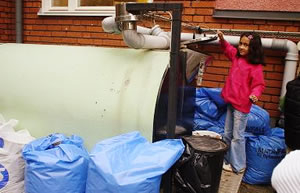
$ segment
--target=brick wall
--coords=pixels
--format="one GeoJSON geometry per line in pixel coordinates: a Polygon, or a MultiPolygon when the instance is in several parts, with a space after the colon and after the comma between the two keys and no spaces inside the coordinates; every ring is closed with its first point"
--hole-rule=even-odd
{"type": "MultiPolygon", "coordinates": [[[[59,17],[55,16],[38,16],[37,13],[41,6],[41,0],[24,0],[24,43],[41,44],[55,44],[78,45],[107,46],[105,47],[126,47],[120,35],[114,35],[105,33],[101,27],[101,22],[104,17],[75,17],[63,16],[59,17]]],[[[198,1],[181,1],[184,5],[183,17],[182,20],[186,22],[204,27],[226,29],[239,29],[262,30],[300,32],[300,22],[287,21],[283,21],[243,19],[216,19],[212,17],[213,10],[215,5],[215,0],[198,1]]],[[[265,77],[267,86],[259,103],[258,104],[267,110],[271,116],[275,118],[279,116],[278,105],[282,81],[284,65],[284,60],[285,52],[266,50],[266,61],[267,65],[264,68],[265,77]]],[[[214,60],[211,66],[208,67],[204,77],[203,86],[210,87],[222,87],[228,72],[228,68],[230,64],[221,51],[218,46],[206,46],[203,51],[214,56],[214,60]]],[[[9,0],[0,0],[0,9],[5,6],[7,10],[14,11],[9,0]]],[[[164,28],[169,29],[168,22],[159,22],[164,28]]],[[[7,14],[10,22],[12,17],[10,13],[3,13],[7,14]]],[[[0,31],[3,21],[1,13],[0,26],[0,31]]],[[[6,27],[0,32],[8,33],[6,27]]],[[[9,24],[3,24],[11,29],[9,24]]],[[[190,32],[184,29],[185,32],[190,32]]]]}
{"type": "Polygon", "coordinates": [[[14,1],[8,0],[0,0],[0,43],[7,42],[15,42],[15,6],[14,1]]]}

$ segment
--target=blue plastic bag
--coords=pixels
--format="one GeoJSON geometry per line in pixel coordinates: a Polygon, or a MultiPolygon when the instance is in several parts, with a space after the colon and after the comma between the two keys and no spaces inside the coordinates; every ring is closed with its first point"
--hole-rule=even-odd
{"type": "Polygon", "coordinates": [[[216,120],[223,114],[226,109],[226,105],[220,94],[221,93],[221,89],[217,88],[201,88],[196,90],[196,111],[199,113],[203,114],[211,119],[216,120]]]}
{"type": "Polygon", "coordinates": [[[89,162],[89,155],[83,145],[83,140],[79,137],[74,135],[69,138],[64,136],[63,134],[54,134],[35,140],[25,146],[22,153],[26,164],[25,167],[25,193],[85,193],[88,164],[89,162]]]}
{"type": "Polygon", "coordinates": [[[271,133],[271,129],[269,125],[270,123],[270,117],[268,112],[259,106],[257,105],[252,105],[250,112],[248,116],[248,119],[246,128],[246,132],[252,133],[256,135],[270,135],[271,133]]]}
{"type": "Polygon", "coordinates": [[[275,128],[271,129],[271,135],[269,136],[260,135],[258,136],[248,134],[246,137],[246,152],[247,166],[246,171],[243,178],[243,181],[249,184],[270,184],[273,170],[277,165],[284,157],[286,153],[286,147],[284,137],[284,130],[280,128],[275,128]]]}
{"type": "Polygon", "coordinates": [[[88,170],[88,175],[86,193],[159,193],[161,177],[179,158],[182,154],[184,150],[184,146],[181,139],[167,139],[153,143],[149,143],[145,138],[141,136],[139,132],[131,132],[99,142],[93,149],[90,155],[91,158],[88,170]]]}

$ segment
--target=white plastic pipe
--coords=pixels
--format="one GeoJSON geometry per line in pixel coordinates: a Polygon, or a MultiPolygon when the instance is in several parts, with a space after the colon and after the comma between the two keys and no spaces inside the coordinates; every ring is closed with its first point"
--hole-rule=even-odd
{"type": "MultiPolygon", "coordinates": [[[[121,31],[118,26],[118,25],[115,21],[115,17],[107,17],[102,20],[102,27],[105,32],[109,33],[120,34],[121,32],[121,31]]],[[[153,30],[152,29],[140,26],[137,26],[137,33],[146,34],[150,35],[151,34],[153,30]]]]}
{"type": "MultiPolygon", "coordinates": [[[[144,28],[140,30],[141,34],[138,27],[137,31],[133,30],[126,30],[122,32],[125,43],[130,47],[138,49],[140,48],[153,49],[168,49],[170,45],[170,32],[164,32],[158,27],[160,26],[156,26],[151,29],[144,28]]],[[[266,48],[287,51],[285,59],[285,67],[283,77],[281,92],[281,97],[285,96],[286,90],[286,84],[295,78],[297,67],[297,63],[299,59],[298,49],[295,43],[289,40],[284,39],[280,39],[262,38],[262,44],[263,48],[266,48]]],[[[235,45],[239,44],[240,37],[236,36],[225,36],[225,38],[230,44],[235,45]]],[[[181,41],[193,40],[195,34],[189,33],[181,33],[181,41]]],[[[216,45],[220,44],[218,40],[213,41],[205,43],[207,44],[216,45]]],[[[109,19],[108,18],[109,22],[115,23],[115,19],[109,19]]],[[[196,33],[195,38],[201,37],[202,36],[196,33]]],[[[107,24],[102,23],[103,27],[107,24]]],[[[108,24],[112,26],[117,24],[108,24]]]]}
{"type": "Polygon", "coordinates": [[[166,37],[155,36],[151,35],[147,35],[139,33],[136,32],[138,31],[132,30],[123,30],[122,33],[123,39],[126,44],[127,45],[132,48],[139,49],[168,49],[170,44],[169,42],[170,42],[168,38],[166,37]]]}
{"type": "MultiPolygon", "coordinates": [[[[171,33],[169,32],[165,32],[157,25],[150,29],[151,28],[149,28],[138,26],[136,31],[132,30],[124,30],[122,33],[124,41],[126,45],[132,48],[139,49],[168,49],[170,45],[171,33]],[[152,35],[153,36],[148,36],[148,35],[152,35]]],[[[103,28],[105,32],[110,33],[120,34],[121,32],[115,20],[115,17],[107,17],[103,19],[102,24],[102,28],[103,28]]],[[[185,41],[190,40],[194,38],[194,35],[191,33],[181,33],[181,41],[185,41]]],[[[195,34],[195,38],[198,38],[202,36],[198,34],[195,34]]]]}

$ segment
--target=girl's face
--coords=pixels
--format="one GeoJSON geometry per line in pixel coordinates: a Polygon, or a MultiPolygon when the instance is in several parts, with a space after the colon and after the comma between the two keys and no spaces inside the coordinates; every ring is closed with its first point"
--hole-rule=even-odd
{"type": "Polygon", "coordinates": [[[241,56],[245,56],[248,55],[249,51],[249,49],[250,39],[249,39],[245,36],[243,36],[240,40],[238,47],[238,50],[241,56]]]}

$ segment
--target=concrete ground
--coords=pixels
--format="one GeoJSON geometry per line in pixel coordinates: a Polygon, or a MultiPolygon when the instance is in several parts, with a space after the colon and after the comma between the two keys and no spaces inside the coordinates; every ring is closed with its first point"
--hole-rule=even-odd
{"type": "Polygon", "coordinates": [[[242,182],[240,186],[239,191],[238,193],[275,193],[275,191],[272,187],[271,185],[253,185],[247,184],[242,182]]]}

